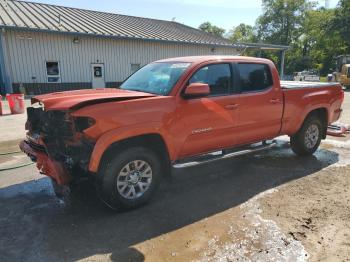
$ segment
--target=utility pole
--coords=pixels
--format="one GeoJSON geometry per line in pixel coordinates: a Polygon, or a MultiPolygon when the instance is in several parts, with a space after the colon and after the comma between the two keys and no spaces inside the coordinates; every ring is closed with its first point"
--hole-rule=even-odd
{"type": "Polygon", "coordinates": [[[328,9],[329,9],[329,0],[325,0],[325,8],[328,9]]]}

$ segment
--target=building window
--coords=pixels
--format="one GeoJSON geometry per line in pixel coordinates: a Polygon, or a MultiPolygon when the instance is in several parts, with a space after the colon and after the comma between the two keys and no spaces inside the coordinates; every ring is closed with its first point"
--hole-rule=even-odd
{"type": "Polygon", "coordinates": [[[97,78],[102,78],[103,74],[102,76],[102,67],[100,66],[95,66],[93,67],[94,69],[94,77],[97,78]]]}
{"type": "Polygon", "coordinates": [[[55,83],[60,82],[60,75],[59,62],[57,61],[49,61],[47,62],[46,63],[47,82],[49,83],[55,83]]]}
{"type": "Polygon", "coordinates": [[[131,64],[131,74],[135,73],[136,71],[140,69],[140,64],[131,64]]]}

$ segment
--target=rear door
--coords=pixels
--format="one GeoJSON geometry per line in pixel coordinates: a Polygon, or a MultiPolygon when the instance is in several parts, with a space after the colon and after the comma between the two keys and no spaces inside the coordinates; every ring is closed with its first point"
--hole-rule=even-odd
{"type": "Polygon", "coordinates": [[[268,64],[256,63],[238,63],[236,66],[236,71],[239,77],[239,90],[240,94],[239,101],[239,115],[237,135],[238,143],[241,144],[245,144],[259,141],[270,138],[276,137],[280,133],[281,122],[283,111],[283,96],[279,84],[274,84],[273,81],[271,69],[268,64]]]}

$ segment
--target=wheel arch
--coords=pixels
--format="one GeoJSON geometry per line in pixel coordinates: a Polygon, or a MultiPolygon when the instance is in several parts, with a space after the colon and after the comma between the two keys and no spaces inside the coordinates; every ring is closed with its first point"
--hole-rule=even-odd
{"type": "Polygon", "coordinates": [[[160,161],[162,165],[163,170],[165,170],[165,174],[170,174],[170,158],[168,148],[166,143],[163,137],[158,133],[148,133],[146,134],[138,135],[113,142],[106,148],[101,156],[97,165],[95,168],[94,172],[98,172],[105,161],[109,158],[112,153],[117,153],[128,147],[139,146],[151,149],[153,151],[160,157],[160,161]]]}
{"type": "Polygon", "coordinates": [[[303,123],[304,123],[306,119],[312,116],[315,116],[319,118],[322,123],[322,139],[325,139],[327,134],[328,120],[329,119],[328,110],[326,107],[320,107],[318,108],[312,109],[305,117],[303,123]]]}

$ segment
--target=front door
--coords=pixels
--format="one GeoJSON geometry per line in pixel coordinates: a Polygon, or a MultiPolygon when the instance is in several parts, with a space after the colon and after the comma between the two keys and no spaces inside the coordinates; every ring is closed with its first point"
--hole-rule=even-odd
{"type": "Polygon", "coordinates": [[[210,64],[199,69],[191,78],[188,83],[207,83],[210,88],[210,96],[202,98],[183,99],[179,105],[176,114],[178,117],[178,128],[173,132],[175,137],[182,137],[182,141],[178,142],[184,145],[180,151],[180,157],[185,157],[216,150],[222,149],[235,144],[235,130],[238,120],[238,105],[239,95],[232,92],[233,84],[232,70],[230,63],[224,63],[220,64],[210,64]]]}
{"type": "Polygon", "coordinates": [[[92,88],[105,88],[105,83],[104,68],[104,64],[99,63],[97,64],[91,64],[92,74],[92,88]]]}

